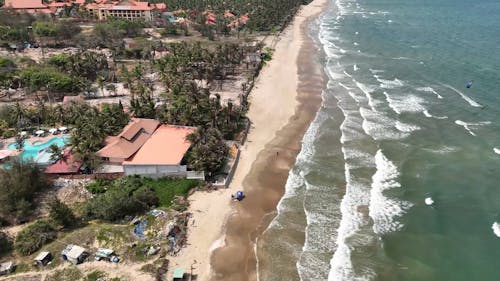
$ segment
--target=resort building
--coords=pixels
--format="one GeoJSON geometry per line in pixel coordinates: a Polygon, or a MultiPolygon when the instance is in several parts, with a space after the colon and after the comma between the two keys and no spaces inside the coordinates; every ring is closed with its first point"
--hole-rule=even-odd
{"type": "Polygon", "coordinates": [[[135,118],[126,126],[118,136],[111,136],[106,138],[105,143],[105,147],[98,151],[96,154],[110,164],[121,164],[133,156],[146,142],[160,124],[159,121],[151,119],[141,119],[135,118]]]}
{"type": "Polygon", "coordinates": [[[46,13],[44,14],[51,13],[51,12],[48,6],[41,1],[43,0],[5,0],[4,5],[2,8],[7,9],[12,9],[17,12],[36,13],[46,13]]]}
{"type": "Polygon", "coordinates": [[[191,127],[167,125],[161,125],[154,133],[131,159],[123,162],[124,173],[127,175],[140,175],[155,178],[169,176],[173,176],[186,177],[187,173],[187,167],[181,164],[182,159],[192,144],[185,138],[190,134],[194,132],[197,128],[191,127]]]}
{"type": "Polygon", "coordinates": [[[131,20],[135,20],[142,19],[148,21],[152,21],[154,17],[154,11],[164,11],[166,7],[165,3],[151,4],[147,2],[143,2],[131,0],[125,0],[123,1],[99,1],[85,5],[86,9],[99,20],[105,20],[111,17],[124,19],[131,20]]]}
{"type": "Polygon", "coordinates": [[[45,3],[41,0],[5,0],[4,7],[3,5],[2,9],[11,9],[15,11],[15,12],[24,13],[36,14],[37,13],[47,14],[56,13],[65,6],[80,5],[84,4],[84,0],[78,0],[74,1],[72,0],[68,0],[60,2],[53,1],[49,3],[45,3]]]}
{"type": "Polygon", "coordinates": [[[132,20],[142,19],[148,21],[150,21],[154,19],[155,12],[162,12],[166,10],[166,4],[163,3],[151,4],[147,2],[143,2],[131,0],[116,1],[100,0],[96,0],[93,2],[85,5],[85,0],[76,0],[52,1],[46,4],[41,0],[5,0],[5,5],[1,8],[6,9],[12,9],[17,12],[33,13],[56,14],[65,6],[71,6],[73,5],[85,8],[88,12],[99,20],[105,20],[111,17],[132,20]]]}

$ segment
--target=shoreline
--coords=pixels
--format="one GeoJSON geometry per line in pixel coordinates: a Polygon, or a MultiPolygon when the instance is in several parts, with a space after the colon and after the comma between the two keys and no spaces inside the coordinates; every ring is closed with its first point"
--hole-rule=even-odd
{"type": "Polygon", "coordinates": [[[247,197],[237,204],[225,222],[223,231],[222,246],[215,249],[210,258],[212,280],[257,280],[257,260],[255,251],[256,241],[276,214],[276,207],[284,193],[289,171],[294,165],[296,157],[300,151],[302,138],[317,114],[322,102],[321,94],[325,87],[327,79],[318,61],[320,52],[316,43],[310,36],[308,28],[310,21],[315,19],[328,4],[328,0],[315,0],[308,5],[301,8],[294,19],[279,38],[273,58],[270,63],[259,76],[256,87],[251,94],[252,104],[248,115],[252,123],[248,141],[242,150],[242,157],[253,156],[252,152],[257,151],[256,160],[247,159],[241,161],[230,187],[232,192],[242,185],[247,197]],[[269,100],[269,94],[274,95],[269,100]],[[291,59],[295,62],[292,66],[291,59]]]}

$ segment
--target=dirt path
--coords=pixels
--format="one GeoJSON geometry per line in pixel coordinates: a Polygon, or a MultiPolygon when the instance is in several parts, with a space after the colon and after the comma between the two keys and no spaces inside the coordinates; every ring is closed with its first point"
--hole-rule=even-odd
{"type": "MultiPolygon", "coordinates": [[[[78,270],[80,270],[84,276],[93,271],[98,271],[105,272],[110,277],[119,277],[125,280],[142,281],[154,281],[155,279],[151,274],[141,271],[141,268],[145,265],[152,263],[153,262],[133,263],[114,263],[99,261],[90,261],[76,266],[78,270]]],[[[25,272],[0,278],[0,280],[11,281],[18,281],[30,279],[44,281],[52,274],[57,271],[62,270],[71,266],[71,263],[65,263],[51,269],[34,272],[25,272]]]]}

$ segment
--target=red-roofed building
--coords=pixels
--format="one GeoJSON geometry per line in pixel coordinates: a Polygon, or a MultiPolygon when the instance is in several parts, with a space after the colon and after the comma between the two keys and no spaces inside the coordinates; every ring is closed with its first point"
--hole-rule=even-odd
{"type": "Polygon", "coordinates": [[[58,175],[67,174],[76,174],[80,171],[79,170],[82,165],[82,163],[74,160],[74,154],[67,150],[64,152],[64,156],[63,158],[58,160],[53,164],[49,166],[45,169],[45,173],[50,174],[60,174],[58,175]]]}
{"type": "Polygon", "coordinates": [[[93,3],[86,5],[86,9],[100,20],[105,20],[109,17],[120,18],[130,20],[145,19],[143,20],[149,21],[153,20],[153,10],[164,11],[166,8],[166,4],[162,3],[156,4],[150,4],[147,2],[143,2],[131,0],[124,0],[122,1],[102,1],[98,3],[93,3]]]}
{"type": "Polygon", "coordinates": [[[114,164],[120,164],[124,161],[132,157],[147,141],[159,125],[159,121],[151,119],[143,119],[135,118],[126,126],[118,136],[107,137],[105,141],[107,145],[96,153],[96,154],[108,162],[114,164]]]}
{"type": "Polygon", "coordinates": [[[48,6],[41,1],[43,0],[5,0],[4,4],[3,9],[12,9],[17,12],[36,13],[51,13],[51,11],[48,6]]]}
{"type": "Polygon", "coordinates": [[[135,155],[128,160],[123,162],[124,171],[126,175],[140,175],[150,177],[181,176],[185,176],[187,172],[186,166],[181,164],[182,159],[192,144],[185,138],[190,134],[194,132],[197,128],[191,127],[167,125],[161,125],[154,133],[144,144],[135,155]]]}

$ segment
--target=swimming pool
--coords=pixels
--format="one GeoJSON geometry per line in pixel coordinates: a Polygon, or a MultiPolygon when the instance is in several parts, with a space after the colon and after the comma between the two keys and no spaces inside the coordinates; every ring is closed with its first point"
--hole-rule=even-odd
{"type": "MultiPolygon", "coordinates": [[[[20,159],[25,160],[33,160],[42,150],[47,148],[54,144],[60,147],[64,147],[69,140],[69,137],[65,136],[61,137],[55,137],[51,139],[44,143],[38,142],[34,142],[33,144],[28,141],[24,141],[24,145],[22,153],[19,155],[20,159]]],[[[13,150],[17,149],[17,143],[12,143],[7,146],[8,149],[13,150]]]]}

